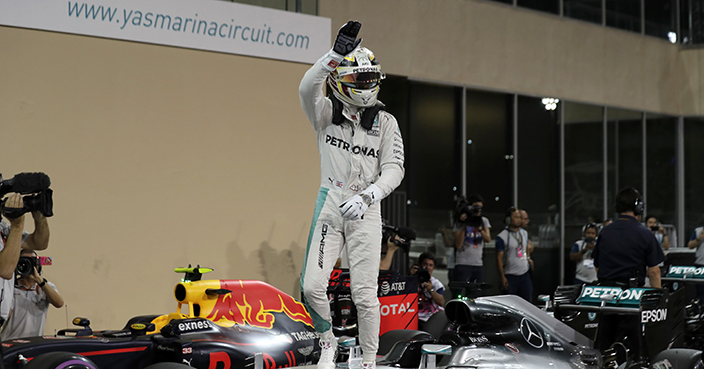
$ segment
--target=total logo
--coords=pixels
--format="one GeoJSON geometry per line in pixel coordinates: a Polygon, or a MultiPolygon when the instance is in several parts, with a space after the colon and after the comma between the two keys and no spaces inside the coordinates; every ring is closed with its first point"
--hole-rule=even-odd
{"type": "Polygon", "coordinates": [[[667,309],[658,309],[654,310],[641,311],[641,323],[645,324],[646,323],[658,322],[663,321],[667,319],[667,309]]]}
{"type": "Polygon", "coordinates": [[[386,295],[390,292],[395,291],[404,291],[405,289],[406,282],[398,282],[390,283],[387,281],[383,281],[381,287],[380,286],[382,295],[386,295]]]}
{"type": "Polygon", "coordinates": [[[401,315],[407,312],[411,313],[415,311],[415,306],[410,302],[405,303],[384,305],[380,305],[380,313],[382,316],[397,315],[401,315]]]}

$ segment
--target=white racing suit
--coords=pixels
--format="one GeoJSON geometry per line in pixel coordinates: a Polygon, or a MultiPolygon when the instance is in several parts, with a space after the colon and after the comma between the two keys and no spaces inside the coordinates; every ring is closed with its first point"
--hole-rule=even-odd
{"type": "Polygon", "coordinates": [[[331,69],[326,69],[329,53],[315,63],[305,74],[300,84],[299,91],[302,107],[316,132],[321,166],[321,185],[317,198],[301,278],[301,286],[307,307],[317,331],[322,333],[331,329],[331,318],[329,301],[326,292],[330,275],[344,245],[348,254],[351,277],[351,293],[358,312],[358,323],[360,342],[366,361],[373,361],[377,352],[380,321],[379,303],[377,295],[378,271],[380,260],[382,229],[379,201],[369,207],[361,220],[344,220],[338,206],[373,183],[377,185],[385,198],[399,185],[404,175],[404,152],[402,139],[395,117],[384,111],[380,111],[374,121],[372,128],[368,131],[361,127],[358,114],[347,109],[343,111],[346,121],[339,126],[332,123],[333,106],[331,100],[323,95],[323,86],[331,69]]]}

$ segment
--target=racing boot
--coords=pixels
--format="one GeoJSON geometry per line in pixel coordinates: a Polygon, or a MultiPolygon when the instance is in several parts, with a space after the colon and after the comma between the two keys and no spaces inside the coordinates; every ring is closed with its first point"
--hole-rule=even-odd
{"type": "Polygon", "coordinates": [[[333,331],[329,331],[324,333],[320,336],[319,344],[321,348],[320,360],[319,360],[317,365],[317,369],[335,369],[336,365],[337,353],[337,341],[332,332],[333,331]]]}
{"type": "Polygon", "coordinates": [[[376,362],[374,361],[370,361],[372,362],[362,362],[361,367],[361,369],[376,369],[376,362]]]}

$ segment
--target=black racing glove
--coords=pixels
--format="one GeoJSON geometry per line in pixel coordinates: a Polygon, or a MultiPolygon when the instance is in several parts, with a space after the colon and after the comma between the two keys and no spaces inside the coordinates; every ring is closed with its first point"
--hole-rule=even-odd
{"type": "Polygon", "coordinates": [[[363,40],[359,39],[356,39],[358,34],[361,27],[361,23],[357,21],[351,20],[341,27],[338,33],[335,41],[333,47],[333,51],[343,56],[347,55],[353,51],[359,44],[363,40]]]}

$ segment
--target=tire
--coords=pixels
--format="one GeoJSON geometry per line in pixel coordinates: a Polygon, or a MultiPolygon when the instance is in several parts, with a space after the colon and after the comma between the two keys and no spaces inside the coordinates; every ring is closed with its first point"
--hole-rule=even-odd
{"type": "Polygon", "coordinates": [[[653,365],[661,362],[665,360],[669,361],[673,368],[679,368],[692,369],[696,367],[701,361],[702,352],[698,350],[688,349],[669,349],[661,352],[654,357],[651,364],[653,365]]]}
{"type": "Polygon", "coordinates": [[[148,366],[143,369],[175,369],[192,368],[189,366],[184,364],[172,362],[159,362],[161,363],[156,363],[148,366]]]}
{"type": "Polygon", "coordinates": [[[379,346],[377,354],[382,356],[387,354],[393,347],[397,342],[402,341],[417,339],[433,339],[427,332],[411,330],[393,330],[383,334],[379,339],[379,346]]]}
{"type": "Polygon", "coordinates": [[[97,365],[87,358],[77,354],[68,352],[62,352],[52,352],[43,354],[36,357],[23,367],[23,369],[98,369],[97,365]]]}

